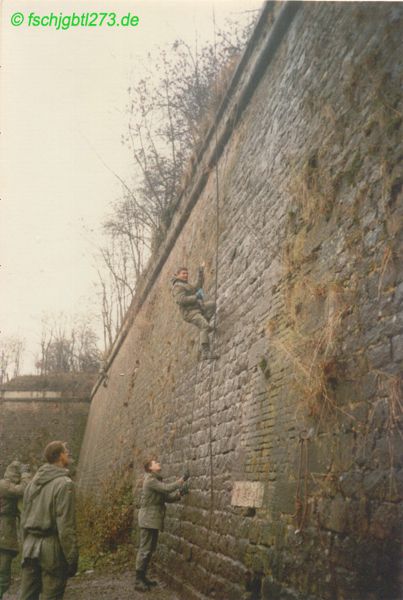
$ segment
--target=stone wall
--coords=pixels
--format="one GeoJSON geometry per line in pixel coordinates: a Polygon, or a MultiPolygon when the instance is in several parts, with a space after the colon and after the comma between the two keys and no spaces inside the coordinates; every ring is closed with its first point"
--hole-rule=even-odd
{"type": "MultiPolygon", "coordinates": [[[[0,389],[0,475],[2,475],[6,467],[12,460],[17,459],[36,467],[43,462],[43,450],[50,441],[59,439],[68,442],[69,448],[73,457],[77,462],[80,450],[90,406],[89,390],[85,393],[77,395],[65,391],[50,389],[18,389],[18,384],[9,386],[16,389],[0,389]]],[[[30,377],[30,383],[33,384],[41,378],[30,377]]]]}
{"type": "Polygon", "coordinates": [[[402,438],[398,429],[401,410],[401,373],[403,358],[402,177],[401,82],[402,5],[391,3],[346,3],[308,2],[284,4],[274,20],[270,5],[266,7],[185,190],[167,239],[150,268],[109,359],[104,385],[99,381],[93,399],[80,460],[80,485],[83,493],[95,490],[100,480],[134,466],[134,493],[139,497],[142,458],[157,452],[167,477],[179,474],[187,463],[191,471],[191,494],[179,505],[170,505],[157,556],[158,569],[189,598],[231,600],[242,598],[340,600],[391,600],[400,597],[398,559],[403,481],[402,438]],[[179,264],[188,264],[192,276],[202,260],[206,263],[208,296],[217,298],[216,362],[198,362],[197,330],[182,321],[170,294],[170,277],[179,264]]]}

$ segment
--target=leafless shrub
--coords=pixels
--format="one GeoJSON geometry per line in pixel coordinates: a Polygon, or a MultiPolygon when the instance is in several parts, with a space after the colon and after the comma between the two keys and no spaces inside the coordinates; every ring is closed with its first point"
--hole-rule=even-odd
{"type": "Polygon", "coordinates": [[[110,215],[103,224],[106,241],[97,254],[96,261],[99,294],[101,300],[105,350],[111,347],[132,299],[141,273],[151,253],[156,251],[164,238],[173,216],[183,187],[191,178],[199,145],[225,92],[238,58],[244,46],[256,13],[248,11],[241,22],[229,24],[225,30],[216,32],[215,41],[199,47],[197,40],[193,47],[182,40],[176,40],[168,50],[158,49],[153,55],[149,55],[148,75],[128,88],[129,100],[127,108],[128,122],[127,132],[122,136],[122,143],[127,146],[133,160],[133,179],[127,182],[114,172],[122,186],[122,196],[114,204],[110,215]]]}
{"type": "Polygon", "coordinates": [[[0,338],[0,384],[6,383],[9,379],[17,377],[20,373],[23,354],[25,346],[25,340],[17,336],[5,336],[0,338]]]}

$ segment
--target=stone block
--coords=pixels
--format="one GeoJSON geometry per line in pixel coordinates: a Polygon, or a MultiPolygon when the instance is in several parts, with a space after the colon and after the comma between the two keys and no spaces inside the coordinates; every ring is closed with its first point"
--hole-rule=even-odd
{"type": "Polygon", "coordinates": [[[348,528],[348,519],[349,501],[345,499],[340,495],[337,495],[334,499],[320,502],[318,513],[320,518],[320,521],[326,529],[340,533],[345,533],[348,528]]]}
{"type": "Polygon", "coordinates": [[[368,519],[368,500],[364,497],[362,497],[357,500],[352,500],[349,504],[349,509],[347,514],[348,526],[348,531],[355,535],[359,539],[363,539],[367,533],[369,524],[368,519]]]}
{"type": "Polygon", "coordinates": [[[367,354],[370,364],[373,369],[380,369],[384,367],[390,363],[392,359],[391,346],[389,340],[385,340],[385,341],[372,347],[367,350],[367,354]]]}
{"type": "Polygon", "coordinates": [[[403,334],[399,334],[401,335],[395,336],[392,339],[392,350],[393,360],[396,361],[402,361],[403,359],[403,334]]]}
{"type": "Polygon", "coordinates": [[[264,577],[262,581],[262,588],[261,596],[262,600],[299,600],[300,595],[292,590],[286,588],[286,586],[276,582],[270,577],[264,577]]]}
{"type": "Polygon", "coordinates": [[[351,471],[342,474],[339,478],[339,486],[340,490],[345,497],[356,497],[362,494],[363,488],[362,481],[363,483],[363,473],[359,471],[351,471]]]}
{"type": "Polygon", "coordinates": [[[403,282],[398,284],[395,290],[394,301],[395,305],[400,306],[403,302],[403,282]]]}
{"type": "Polygon", "coordinates": [[[401,502],[403,499],[403,469],[398,469],[394,468],[389,470],[386,476],[386,491],[385,500],[392,502],[401,502]]]}
{"type": "Polygon", "coordinates": [[[266,337],[262,337],[253,344],[249,349],[248,357],[248,361],[249,369],[260,365],[264,360],[265,364],[265,369],[267,365],[268,343],[266,337]]]}
{"type": "Polygon", "coordinates": [[[363,479],[363,486],[364,492],[368,498],[374,499],[372,498],[382,499],[385,497],[386,489],[386,475],[384,469],[378,469],[373,471],[366,474],[363,479]]]}
{"type": "Polygon", "coordinates": [[[386,503],[378,507],[371,517],[370,524],[370,533],[379,539],[387,539],[392,535],[397,534],[401,526],[401,519],[402,515],[400,513],[399,508],[396,504],[386,503]]]}
{"type": "MultiPolygon", "coordinates": [[[[373,410],[371,418],[371,422],[370,424],[372,430],[378,433],[382,431],[384,427],[388,414],[388,403],[386,399],[382,398],[382,399],[376,401],[373,406],[373,410]]],[[[379,388],[379,384],[377,384],[377,388],[379,388]]]]}
{"type": "MultiPolygon", "coordinates": [[[[349,432],[345,433],[341,433],[335,438],[333,443],[334,451],[333,456],[336,462],[339,471],[343,472],[350,468],[354,461],[356,456],[356,438],[354,432],[349,432]]],[[[348,419],[348,425],[352,422],[348,419]]]]}
{"type": "Polygon", "coordinates": [[[377,378],[375,373],[370,372],[365,375],[359,378],[357,382],[359,386],[359,393],[363,401],[364,400],[368,400],[374,397],[377,392],[377,378]]]}
{"type": "MultiPolygon", "coordinates": [[[[327,472],[331,463],[331,456],[329,456],[329,436],[323,436],[319,439],[308,442],[308,470],[310,473],[323,474],[327,472]]],[[[299,452],[298,454],[298,458],[296,462],[299,461],[299,452]]]]}
{"type": "MultiPolygon", "coordinates": [[[[333,586],[339,590],[340,598],[345,598],[351,600],[361,600],[362,596],[360,590],[359,582],[357,574],[349,566],[348,568],[336,567],[334,570],[333,586]]],[[[366,600],[370,600],[370,598],[366,598],[366,600]]]]}
{"type": "Polygon", "coordinates": [[[297,489],[297,481],[293,481],[277,480],[274,490],[273,497],[271,501],[271,509],[277,513],[282,513],[293,514],[295,511],[295,505],[297,489]]]}

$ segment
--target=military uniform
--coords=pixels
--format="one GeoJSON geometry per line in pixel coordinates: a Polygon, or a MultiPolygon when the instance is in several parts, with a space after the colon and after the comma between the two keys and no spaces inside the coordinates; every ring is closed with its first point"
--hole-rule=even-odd
{"type": "Polygon", "coordinates": [[[74,485],[67,470],[53,464],[44,464],[40,468],[27,488],[24,495],[24,506],[21,520],[23,536],[22,561],[22,580],[20,600],[38,600],[41,593],[41,600],[62,600],[68,577],[74,576],[77,568],[78,554],[75,526],[75,512],[74,485]]]}
{"type": "Polygon", "coordinates": [[[21,464],[17,461],[13,461],[7,468],[3,479],[0,480],[0,600],[9,587],[11,580],[11,564],[13,559],[18,553],[17,522],[19,515],[18,502],[22,498],[25,489],[31,477],[28,473],[21,474],[21,464]]]}
{"type": "Polygon", "coordinates": [[[163,529],[166,508],[164,503],[180,501],[181,497],[179,490],[183,484],[183,480],[178,480],[169,484],[163,483],[161,475],[155,473],[147,472],[144,478],[141,502],[141,506],[138,517],[138,522],[140,529],[140,542],[136,562],[136,576],[137,580],[144,581],[149,563],[157,545],[159,531],[163,529]]]}
{"type": "Polygon", "coordinates": [[[209,334],[213,329],[209,322],[215,312],[216,306],[214,301],[201,301],[196,295],[198,290],[202,288],[204,276],[203,275],[203,269],[200,268],[198,272],[198,278],[195,286],[176,277],[172,279],[172,294],[175,301],[178,305],[183,319],[197,327],[200,331],[200,342],[201,348],[205,351],[209,349],[209,334]]]}

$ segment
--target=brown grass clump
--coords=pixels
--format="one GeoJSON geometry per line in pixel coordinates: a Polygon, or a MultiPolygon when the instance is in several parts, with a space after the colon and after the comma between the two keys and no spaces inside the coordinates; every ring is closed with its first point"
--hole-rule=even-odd
{"type": "Polygon", "coordinates": [[[335,194],[335,186],[330,174],[323,169],[319,169],[318,158],[317,153],[313,153],[310,158],[306,161],[302,169],[290,179],[289,190],[299,217],[303,224],[311,226],[324,217],[327,221],[330,216],[333,206],[335,194]]]}
{"type": "Polygon", "coordinates": [[[385,425],[390,452],[390,465],[392,469],[394,465],[393,436],[396,434],[402,438],[403,436],[401,429],[401,422],[403,410],[402,388],[403,384],[401,376],[382,371],[376,371],[377,384],[379,395],[386,398],[388,407],[385,425]]]}
{"type": "Polygon", "coordinates": [[[294,310],[291,316],[294,322],[292,334],[286,341],[276,339],[272,340],[273,345],[290,360],[295,368],[294,380],[302,405],[308,408],[310,416],[322,417],[325,412],[331,409],[343,410],[336,406],[334,398],[334,390],[343,370],[343,364],[340,358],[339,345],[342,320],[346,313],[347,308],[339,289],[334,286],[327,287],[319,286],[318,289],[321,296],[326,295],[324,303],[324,311],[321,328],[310,334],[303,334],[298,328],[298,320],[294,310]]]}

